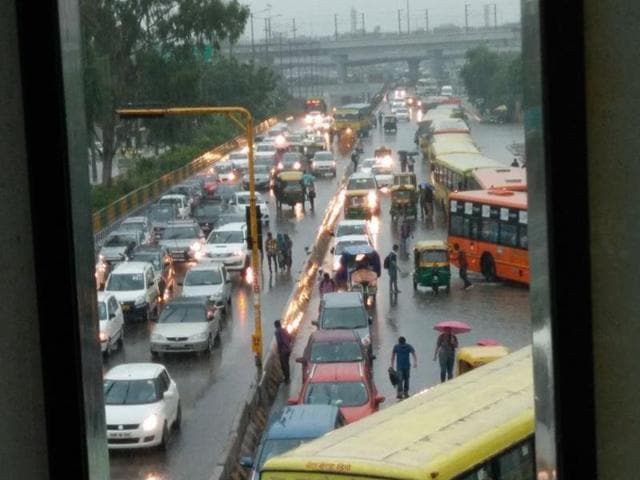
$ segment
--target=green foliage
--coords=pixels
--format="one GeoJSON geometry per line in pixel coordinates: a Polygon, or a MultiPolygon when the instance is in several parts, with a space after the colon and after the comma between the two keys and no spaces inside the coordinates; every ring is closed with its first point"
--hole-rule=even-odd
{"type": "Polygon", "coordinates": [[[506,105],[512,116],[517,102],[521,102],[522,94],[522,59],[521,55],[491,52],[486,47],[482,46],[468,51],[466,55],[466,61],[461,71],[461,75],[470,99],[475,105],[479,106],[481,113],[491,112],[495,108],[501,105],[506,105]]]}

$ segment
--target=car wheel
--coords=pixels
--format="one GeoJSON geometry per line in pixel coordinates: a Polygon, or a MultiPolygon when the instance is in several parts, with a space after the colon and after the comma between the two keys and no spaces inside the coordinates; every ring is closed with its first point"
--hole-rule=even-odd
{"type": "Polygon", "coordinates": [[[174,430],[180,430],[181,424],[181,419],[182,415],[181,410],[181,406],[180,401],[178,404],[176,418],[173,425],[174,430]]]}
{"type": "Polygon", "coordinates": [[[104,354],[105,357],[110,357],[112,353],[112,348],[111,339],[110,337],[107,341],[106,349],[103,354],[104,354]]]}
{"type": "Polygon", "coordinates": [[[162,435],[161,444],[160,442],[159,448],[162,452],[166,452],[168,451],[169,437],[169,429],[168,429],[166,421],[165,422],[163,428],[162,435]]]}

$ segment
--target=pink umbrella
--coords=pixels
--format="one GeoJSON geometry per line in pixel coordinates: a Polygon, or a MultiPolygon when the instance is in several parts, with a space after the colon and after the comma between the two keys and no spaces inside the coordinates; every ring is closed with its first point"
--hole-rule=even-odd
{"type": "Polygon", "coordinates": [[[451,320],[443,321],[438,323],[434,326],[434,330],[442,332],[446,332],[449,328],[453,334],[457,334],[462,333],[466,333],[471,331],[471,327],[467,324],[461,321],[451,320]]]}
{"type": "Polygon", "coordinates": [[[482,340],[478,340],[477,345],[480,346],[500,346],[500,344],[497,340],[493,339],[480,339],[482,340]]]}

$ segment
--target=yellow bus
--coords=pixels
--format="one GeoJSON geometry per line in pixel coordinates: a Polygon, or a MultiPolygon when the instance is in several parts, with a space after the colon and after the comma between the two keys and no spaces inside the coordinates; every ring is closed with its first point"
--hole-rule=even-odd
{"type": "Polygon", "coordinates": [[[428,160],[433,161],[442,155],[461,153],[470,154],[481,154],[470,134],[466,133],[443,133],[441,134],[433,135],[428,150],[428,160]]]}
{"type": "Polygon", "coordinates": [[[532,354],[529,346],[413,396],[401,402],[286,453],[268,460],[261,470],[260,480],[514,480],[531,480],[535,479],[534,444],[534,406],[532,354]]]}
{"type": "MultiPolygon", "coordinates": [[[[431,163],[431,181],[435,188],[434,197],[442,203],[445,213],[448,214],[449,208],[449,194],[453,192],[464,191],[475,188],[476,184],[474,174],[477,169],[484,168],[490,168],[497,169],[505,166],[502,163],[484,156],[478,152],[472,152],[470,148],[468,152],[464,152],[464,145],[459,147],[457,152],[447,153],[437,155],[431,163]]],[[[455,150],[452,146],[448,151],[455,150]]],[[[445,151],[444,147],[440,150],[445,151]]]]}
{"type": "Polygon", "coordinates": [[[368,136],[371,125],[371,119],[372,109],[370,104],[362,103],[350,104],[334,108],[334,128],[340,137],[344,134],[362,136],[368,136]]]}

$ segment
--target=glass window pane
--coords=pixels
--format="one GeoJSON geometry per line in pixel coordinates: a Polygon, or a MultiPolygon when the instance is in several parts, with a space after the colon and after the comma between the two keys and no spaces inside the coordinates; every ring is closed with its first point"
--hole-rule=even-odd
{"type": "Polygon", "coordinates": [[[499,222],[496,220],[488,219],[484,219],[482,223],[480,234],[480,238],[481,240],[493,243],[497,243],[498,239],[499,229],[499,222]]]}
{"type": "Polygon", "coordinates": [[[500,226],[500,238],[499,243],[506,246],[514,247],[518,245],[518,229],[517,225],[513,225],[502,223],[500,226]]]}

